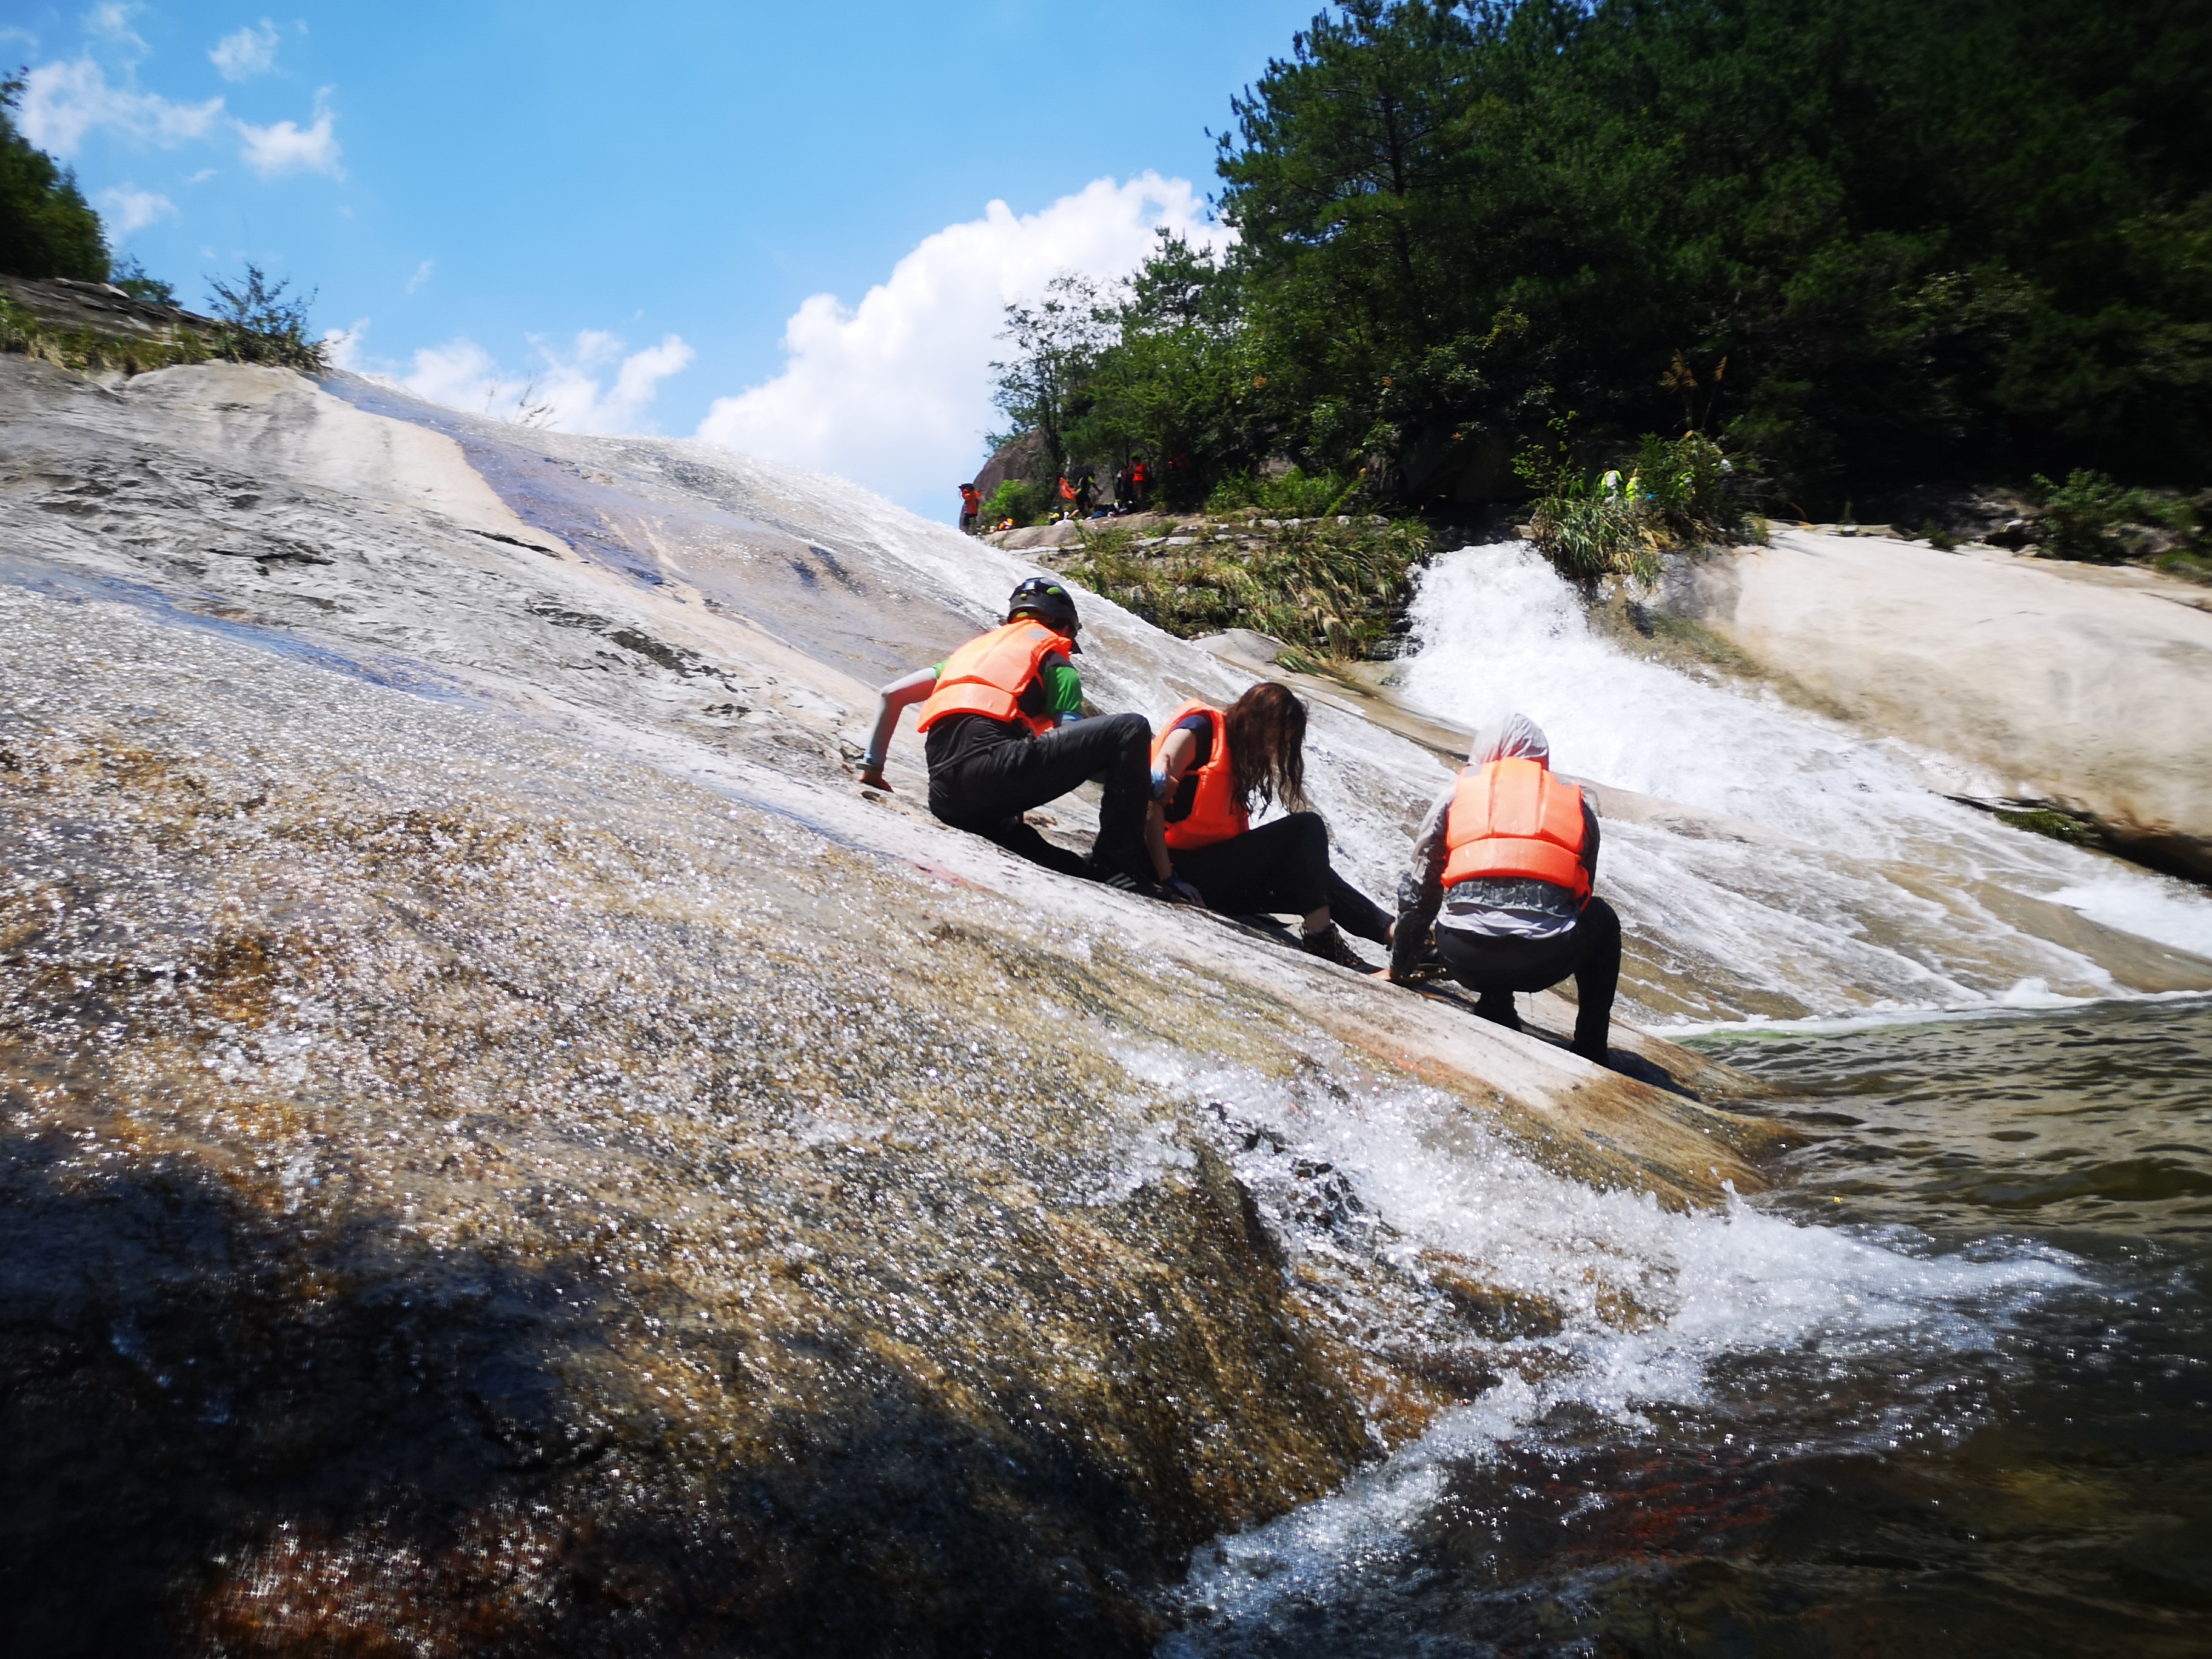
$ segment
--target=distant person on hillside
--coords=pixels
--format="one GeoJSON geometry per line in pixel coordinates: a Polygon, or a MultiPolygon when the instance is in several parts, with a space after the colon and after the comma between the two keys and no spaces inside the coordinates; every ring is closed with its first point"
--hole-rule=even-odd
{"type": "Polygon", "coordinates": [[[1091,468],[1085,468],[1079,475],[1075,482],[1074,503],[1077,515],[1085,519],[1091,516],[1096,497],[1095,477],[1091,468]]]}
{"type": "Polygon", "coordinates": [[[1130,466],[1126,462],[1116,469],[1113,481],[1115,504],[1117,511],[1133,511],[1133,488],[1130,466]]]}
{"type": "Polygon", "coordinates": [[[958,527],[963,534],[975,534],[983,497],[974,483],[964,483],[958,486],[962,504],[958,527]]]}
{"type": "Polygon", "coordinates": [[[1136,509],[1141,511],[1145,508],[1151,475],[1147,464],[1141,456],[1133,461],[1129,471],[1130,498],[1136,509]]]}
{"type": "Polygon", "coordinates": [[[1294,914],[1301,918],[1301,942],[1305,951],[1345,966],[1366,969],[1340,929],[1387,946],[1394,937],[1392,919],[1332,869],[1325,820],[1307,807],[1303,788],[1303,746],[1306,708],[1285,686],[1266,682],[1249,689],[1224,711],[1195,700],[1185,702],[1162,728],[1152,746],[1153,808],[1150,833],[1165,842],[1174,878],[1194,890],[1208,908],[1228,914],[1294,914]],[[1285,807],[1287,815],[1254,829],[1251,813],[1273,801],[1285,807]]]}
{"type": "Polygon", "coordinates": [[[1389,977],[1401,983],[1417,978],[1422,945],[1433,922],[1437,950],[1454,978],[1477,993],[1482,1017],[1518,1030],[1513,994],[1544,989],[1573,975],[1578,995],[1573,1052],[1602,1065],[1607,1058],[1610,1015],[1622,961],[1621,923],[1611,906],[1591,892],[1601,841],[1597,817],[1580,788],[1553,778],[1547,738],[1532,721],[1517,713],[1477,735],[1466,766],[1433,804],[1418,832],[1411,870],[1402,880],[1389,977]]]}
{"type": "Polygon", "coordinates": [[[1148,891],[1170,878],[1165,852],[1147,844],[1149,721],[1133,713],[1083,719],[1081,682],[1069,659],[1079,651],[1077,609],[1066,588],[1048,577],[1033,577],[1018,586],[1010,599],[1006,622],[957,649],[945,661],[880,687],[878,716],[857,771],[864,785],[888,790],[882,767],[902,710],[920,702],[932,813],[946,824],[974,833],[1050,869],[1148,891]],[[1103,785],[1097,837],[1088,859],[1048,842],[1022,815],[1093,780],[1103,785]]]}

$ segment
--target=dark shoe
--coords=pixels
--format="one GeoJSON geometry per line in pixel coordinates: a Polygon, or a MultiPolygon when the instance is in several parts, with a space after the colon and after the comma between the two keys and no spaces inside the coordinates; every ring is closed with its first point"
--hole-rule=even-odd
{"type": "Polygon", "coordinates": [[[1432,939],[1427,945],[1423,953],[1405,974],[1400,982],[1416,985],[1437,982],[1450,977],[1450,969],[1432,939]]]}
{"type": "Polygon", "coordinates": [[[1117,890],[1129,892],[1139,896],[1164,901],[1170,899],[1168,891],[1157,884],[1139,879],[1123,871],[1100,878],[1103,884],[1117,890]]]}
{"type": "Polygon", "coordinates": [[[1522,1029],[1511,992],[1486,992],[1480,995],[1475,1012],[1480,1017],[1516,1031],[1522,1029]]]}
{"type": "Polygon", "coordinates": [[[1306,952],[1340,966],[1364,973],[1371,971],[1370,965],[1355,952],[1333,921],[1316,933],[1300,936],[1301,948],[1306,952]]]}

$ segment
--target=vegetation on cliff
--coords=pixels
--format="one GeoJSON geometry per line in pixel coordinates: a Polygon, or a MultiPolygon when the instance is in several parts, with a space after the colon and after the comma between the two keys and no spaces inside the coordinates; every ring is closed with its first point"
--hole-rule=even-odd
{"type": "Polygon", "coordinates": [[[1356,659],[1383,655],[1410,600],[1415,571],[1433,549],[1429,532],[1418,521],[1358,517],[1263,520],[1255,511],[1226,520],[1203,519],[1183,526],[1184,534],[1145,538],[1109,524],[1093,530],[1070,553],[1054,558],[1061,573],[1179,637],[1193,638],[1245,627],[1281,640],[1307,659],[1356,659]]]}
{"type": "Polygon", "coordinates": [[[10,113],[24,88],[21,79],[0,80],[0,272],[29,277],[64,277],[99,283],[109,277],[109,252],[98,216],[85,201],[72,174],[19,135],[10,113]]]}
{"type": "Polygon", "coordinates": [[[1240,240],[1224,259],[1170,240],[1119,295],[1060,292],[1021,344],[1049,348],[1049,402],[1016,385],[1005,404],[1024,429],[1049,422],[1054,460],[1146,452],[1172,504],[1195,506],[1218,481],[1280,456],[1316,472],[1365,471],[1370,498],[1430,508],[1518,494],[1513,462],[1564,420],[1581,462],[1609,466],[1650,432],[1699,430],[1763,471],[1777,505],[1809,517],[1911,479],[2102,470],[2128,483],[2196,482],[2212,471],[2212,23],[2180,0],[1352,0],[1317,17],[1234,103],[1235,128],[1221,138],[1221,213],[1240,240]]]}

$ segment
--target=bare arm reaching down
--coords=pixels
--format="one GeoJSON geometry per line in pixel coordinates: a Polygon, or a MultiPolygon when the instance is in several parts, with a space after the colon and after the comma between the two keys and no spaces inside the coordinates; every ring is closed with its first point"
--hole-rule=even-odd
{"type": "Polygon", "coordinates": [[[889,791],[890,787],[882,774],[889,744],[902,711],[909,706],[927,700],[934,688],[939,672],[937,665],[920,670],[878,688],[879,704],[874,727],[866,750],[857,767],[860,781],[869,787],[889,791]]]}

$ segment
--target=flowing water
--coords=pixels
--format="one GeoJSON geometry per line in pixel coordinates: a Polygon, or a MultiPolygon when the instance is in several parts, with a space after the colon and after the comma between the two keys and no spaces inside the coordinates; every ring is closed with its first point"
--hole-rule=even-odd
{"type": "MultiPolygon", "coordinates": [[[[1161,1618],[1168,1652],[1914,1651],[1971,1644],[1942,1620],[1991,1620],[2015,1649],[2185,1650],[2205,1612],[2205,1068],[2212,908],[2197,890],[2011,830],[1929,794],[1908,755],[1743,690],[1630,659],[1589,629],[1574,594],[1518,550],[1468,550],[1429,573],[1401,696],[1462,726],[1517,706],[1547,726],[1561,769],[1595,779],[1607,825],[1601,881],[1632,922],[1625,1014],[1698,1042],[1771,1091],[1749,1104],[1802,1141],[1776,1193],[1696,1213],[1611,1186],[1524,1109],[1564,1073],[1543,1051],[1182,914],[1048,876],[927,821],[903,738],[890,804],[863,799],[841,769],[878,674],[941,653],[1031,568],[842,485],[679,443],[527,434],[350,387],[362,415],[281,376],[181,371],[27,403],[15,422],[0,642],[15,667],[0,690],[0,1358],[10,1441],[1,1626],[43,1652],[723,1651],[1000,1650],[1125,1651],[1161,1618]],[[369,478],[388,415],[453,433],[496,500],[369,478]],[[1449,1085],[1344,1031],[1383,1020],[1471,1061],[1449,1085]],[[1293,1324],[1330,1386],[1285,1359],[1293,1324]]],[[[1384,893],[1443,766],[1342,708],[1316,708],[1309,774],[1347,872],[1384,893]]],[[[1234,696],[1245,677],[1101,601],[1085,601],[1085,686],[1107,709],[1234,696]]]]}
{"type": "Polygon", "coordinates": [[[1571,592],[1520,550],[1482,548],[1441,560],[1422,590],[1402,695],[1427,713],[1468,726],[1519,708],[1547,728],[1560,769],[1698,810],[1608,820],[1601,880],[1634,919],[1627,998],[1771,1091],[1747,1106],[1806,1133],[1779,1188],[1717,1218],[1613,1211],[1577,1229],[1474,1183],[1409,1182],[1387,1154],[1337,1152],[1357,1190],[1432,1237],[1504,1230],[1554,1257],[1665,1264],[1668,1288],[1649,1325],[1577,1325],[1520,1338],[1499,1358],[1504,1381],[1335,1497],[1204,1552],[1172,1601],[1166,1655],[2209,1653],[2212,1640],[2212,1004],[2160,981],[2121,933],[2166,948],[2183,973],[2212,940],[2212,906],[2190,887],[2013,831],[1928,793],[1904,756],[1755,694],[1626,657],[1590,629],[1571,592]],[[2094,928],[2023,930],[2069,908],[2094,928]]]}

